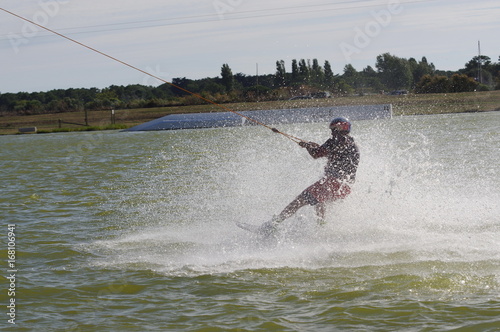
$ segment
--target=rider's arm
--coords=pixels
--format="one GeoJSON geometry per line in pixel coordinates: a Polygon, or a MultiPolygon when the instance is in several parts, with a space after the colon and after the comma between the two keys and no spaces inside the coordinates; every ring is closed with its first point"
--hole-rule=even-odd
{"type": "Polygon", "coordinates": [[[308,152],[314,159],[326,156],[328,152],[324,145],[322,146],[316,143],[312,142],[300,142],[299,145],[306,148],[308,152]]]}

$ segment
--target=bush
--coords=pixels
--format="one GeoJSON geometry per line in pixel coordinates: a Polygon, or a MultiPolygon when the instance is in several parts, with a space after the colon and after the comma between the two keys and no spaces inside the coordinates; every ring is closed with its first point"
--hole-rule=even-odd
{"type": "Polygon", "coordinates": [[[476,81],[469,77],[463,74],[455,74],[451,77],[450,82],[450,87],[449,92],[471,92],[475,90],[478,85],[476,81]]]}
{"type": "Polygon", "coordinates": [[[444,93],[465,92],[469,92],[473,91],[477,88],[478,84],[475,80],[463,74],[455,74],[450,78],[445,76],[437,75],[432,76],[430,75],[424,75],[418,83],[415,88],[415,93],[444,93]]]}
{"type": "Polygon", "coordinates": [[[477,91],[489,91],[491,90],[489,86],[484,84],[478,84],[476,90],[477,91]]]}

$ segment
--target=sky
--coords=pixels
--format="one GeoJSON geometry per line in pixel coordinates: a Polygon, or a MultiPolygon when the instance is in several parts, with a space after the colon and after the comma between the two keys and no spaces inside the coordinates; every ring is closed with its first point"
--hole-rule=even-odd
{"type": "MultiPolygon", "coordinates": [[[[481,54],[488,56],[495,62],[499,61],[500,51],[500,2],[496,0],[380,0],[351,1],[303,0],[140,0],[1,0],[0,7],[58,32],[66,36],[170,82],[173,78],[184,77],[191,79],[220,76],[222,64],[228,64],[234,74],[259,75],[276,73],[276,61],[284,60],[287,71],[291,71],[292,59],[317,59],[321,65],[328,59],[335,74],[342,74],[345,65],[351,64],[359,71],[368,66],[375,68],[376,56],[387,52],[400,57],[420,60],[424,56],[440,70],[459,70],[478,53],[478,40],[481,47],[481,54]]],[[[0,93],[48,91],[54,89],[105,87],[112,85],[142,84],[156,86],[163,82],[42,29],[0,10],[0,93]]]]}

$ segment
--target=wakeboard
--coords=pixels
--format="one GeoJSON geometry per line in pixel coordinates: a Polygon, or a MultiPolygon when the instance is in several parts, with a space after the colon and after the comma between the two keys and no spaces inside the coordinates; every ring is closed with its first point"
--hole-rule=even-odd
{"type": "Polygon", "coordinates": [[[243,222],[236,222],[236,224],[238,227],[248,231],[255,234],[262,234],[262,229],[261,231],[260,226],[247,223],[243,222]]]}
{"type": "Polygon", "coordinates": [[[254,234],[256,234],[266,239],[273,238],[275,238],[277,234],[276,230],[272,230],[268,229],[262,227],[262,225],[255,225],[243,222],[235,222],[238,227],[250,232],[254,234]]]}

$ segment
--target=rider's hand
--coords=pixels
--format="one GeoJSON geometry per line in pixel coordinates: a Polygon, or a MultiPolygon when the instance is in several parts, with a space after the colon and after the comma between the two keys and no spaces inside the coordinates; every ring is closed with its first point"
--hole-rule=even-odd
{"type": "Polygon", "coordinates": [[[320,146],[316,143],[312,142],[306,142],[302,141],[298,143],[299,145],[300,146],[304,148],[316,148],[320,146]]]}

